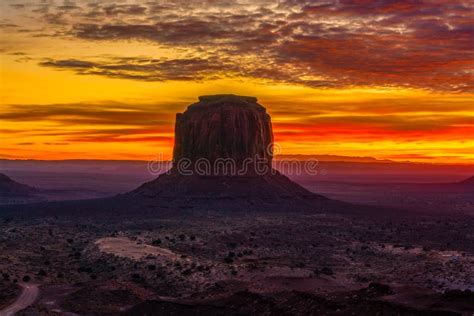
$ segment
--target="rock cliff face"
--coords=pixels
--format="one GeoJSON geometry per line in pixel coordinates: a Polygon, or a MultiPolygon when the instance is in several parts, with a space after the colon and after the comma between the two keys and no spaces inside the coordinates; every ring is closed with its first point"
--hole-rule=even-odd
{"type": "Polygon", "coordinates": [[[271,120],[264,107],[257,103],[257,99],[253,97],[245,97],[233,95],[215,95],[211,96],[200,96],[198,102],[189,106],[185,112],[176,116],[175,134],[174,159],[176,163],[185,157],[193,163],[202,158],[206,159],[212,163],[218,159],[231,159],[237,166],[241,166],[247,158],[246,163],[258,159],[271,167],[273,137],[271,120]]]}

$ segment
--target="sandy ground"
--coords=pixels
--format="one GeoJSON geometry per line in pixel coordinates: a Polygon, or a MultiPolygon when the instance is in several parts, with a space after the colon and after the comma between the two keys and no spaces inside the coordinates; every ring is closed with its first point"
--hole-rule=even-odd
{"type": "Polygon", "coordinates": [[[145,257],[150,256],[155,256],[164,257],[171,260],[176,260],[181,256],[168,249],[153,246],[141,243],[130,239],[126,237],[107,237],[105,238],[101,238],[94,243],[99,247],[100,251],[118,256],[123,257],[129,258],[135,260],[139,260],[145,257]]]}

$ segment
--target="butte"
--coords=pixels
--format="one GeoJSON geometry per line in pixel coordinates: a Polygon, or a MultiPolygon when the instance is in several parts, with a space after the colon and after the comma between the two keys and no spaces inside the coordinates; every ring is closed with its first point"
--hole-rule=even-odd
{"type": "Polygon", "coordinates": [[[198,209],[255,211],[257,210],[282,211],[317,210],[328,199],[307,190],[272,168],[273,151],[272,153],[273,137],[271,119],[265,108],[257,102],[256,97],[230,95],[199,96],[199,102],[189,105],[185,112],[176,114],[175,137],[173,156],[173,165],[171,169],[157,178],[124,195],[141,202],[145,201],[148,206],[161,206],[198,209]]]}

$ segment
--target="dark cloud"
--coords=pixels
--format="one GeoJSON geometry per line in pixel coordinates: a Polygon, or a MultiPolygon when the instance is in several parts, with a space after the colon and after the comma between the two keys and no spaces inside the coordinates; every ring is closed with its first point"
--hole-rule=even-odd
{"type": "Polygon", "coordinates": [[[46,142],[42,144],[45,145],[60,146],[69,145],[69,143],[67,142],[46,142]]]}
{"type": "Polygon", "coordinates": [[[8,53],[8,55],[17,56],[26,56],[27,54],[23,52],[10,52],[12,53],[8,53]]]}
{"type": "Polygon", "coordinates": [[[42,66],[65,70],[71,70],[80,75],[96,75],[113,78],[147,81],[166,81],[170,80],[183,81],[201,81],[205,79],[211,79],[235,77],[250,77],[292,83],[298,83],[314,87],[321,87],[338,86],[339,82],[321,79],[301,79],[297,77],[306,72],[294,72],[283,69],[271,61],[261,64],[256,64],[252,61],[237,63],[229,57],[224,57],[165,59],[158,59],[139,57],[113,57],[90,60],[79,60],[75,59],[59,60],[47,59],[38,64],[42,66]]]}
{"type": "Polygon", "coordinates": [[[74,124],[101,125],[114,126],[118,125],[122,126],[149,127],[155,127],[165,125],[169,125],[175,114],[182,104],[177,104],[135,105],[110,102],[108,103],[85,103],[53,104],[43,105],[27,104],[5,105],[3,110],[0,114],[0,120],[18,122],[51,121],[60,124],[74,124]],[[159,107],[163,110],[157,113],[155,106],[159,107]]]}
{"type": "Polygon", "coordinates": [[[45,13],[42,18],[50,24],[55,25],[67,25],[68,23],[67,19],[65,17],[63,12],[59,12],[55,13],[45,13]]]}
{"type": "Polygon", "coordinates": [[[95,62],[71,59],[65,60],[47,60],[40,63],[41,66],[72,70],[81,75],[97,75],[115,78],[149,81],[182,80],[201,80],[212,75],[216,75],[219,71],[230,70],[235,67],[231,65],[226,66],[226,61],[218,58],[210,58],[206,59],[200,58],[178,59],[161,59],[139,58],[110,58],[95,62]]]}
{"type": "Polygon", "coordinates": [[[20,27],[19,26],[15,24],[6,22],[0,22],[0,29],[16,28],[20,27]]]}
{"type": "Polygon", "coordinates": [[[108,5],[103,8],[103,9],[105,13],[106,14],[110,16],[123,15],[121,14],[128,15],[141,15],[146,13],[147,9],[147,7],[138,5],[125,5],[111,4],[113,5],[108,5]]]}
{"type": "Polygon", "coordinates": [[[257,24],[252,20],[256,17],[241,15],[208,15],[204,17],[173,17],[168,20],[162,19],[154,23],[108,23],[76,24],[71,31],[71,35],[81,39],[92,40],[145,40],[163,44],[185,46],[215,46],[214,48],[221,48],[214,45],[227,45],[226,49],[245,53],[244,46],[251,52],[262,45],[276,44],[279,35],[273,32],[279,26],[267,23],[257,24]]]}
{"type": "Polygon", "coordinates": [[[26,5],[21,3],[16,3],[18,4],[10,4],[10,5],[12,8],[20,10],[26,8],[26,5]]]}
{"type": "Polygon", "coordinates": [[[79,137],[72,137],[66,138],[73,142],[96,142],[101,143],[114,142],[125,143],[129,142],[133,143],[137,142],[168,143],[172,143],[175,137],[171,136],[153,136],[129,135],[112,135],[105,133],[101,135],[90,135],[79,137]]]}
{"type": "Polygon", "coordinates": [[[80,7],[73,4],[63,4],[65,5],[61,5],[57,7],[59,9],[57,10],[65,11],[78,10],[82,9],[80,7]]]}

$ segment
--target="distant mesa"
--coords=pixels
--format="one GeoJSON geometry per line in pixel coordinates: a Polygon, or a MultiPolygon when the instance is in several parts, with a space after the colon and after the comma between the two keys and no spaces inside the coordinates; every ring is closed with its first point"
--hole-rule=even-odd
{"type": "Polygon", "coordinates": [[[325,155],[315,155],[293,154],[289,154],[285,155],[277,155],[276,160],[290,159],[295,160],[304,161],[310,159],[315,159],[321,162],[332,162],[355,163],[377,163],[382,164],[391,163],[395,162],[393,160],[383,159],[378,159],[373,157],[365,156],[360,157],[354,156],[325,155]]]}
{"type": "Polygon", "coordinates": [[[179,113],[176,117],[173,167],[168,173],[161,175],[156,179],[141,186],[126,196],[138,198],[163,199],[192,207],[202,206],[207,207],[212,205],[220,207],[263,208],[264,206],[295,209],[299,206],[312,204],[315,200],[323,201],[325,197],[313,193],[271,168],[273,154],[272,150],[273,138],[271,119],[263,106],[258,103],[256,97],[230,95],[199,96],[199,102],[190,105],[184,113],[179,113]],[[233,166],[229,165],[233,161],[233,166]]]}
{"type": "Polygon", "coordinates": [[[468,178],[457,183],[464,186],[473,186],[474,188],[474,176],[472,176],[468,178]]]}

